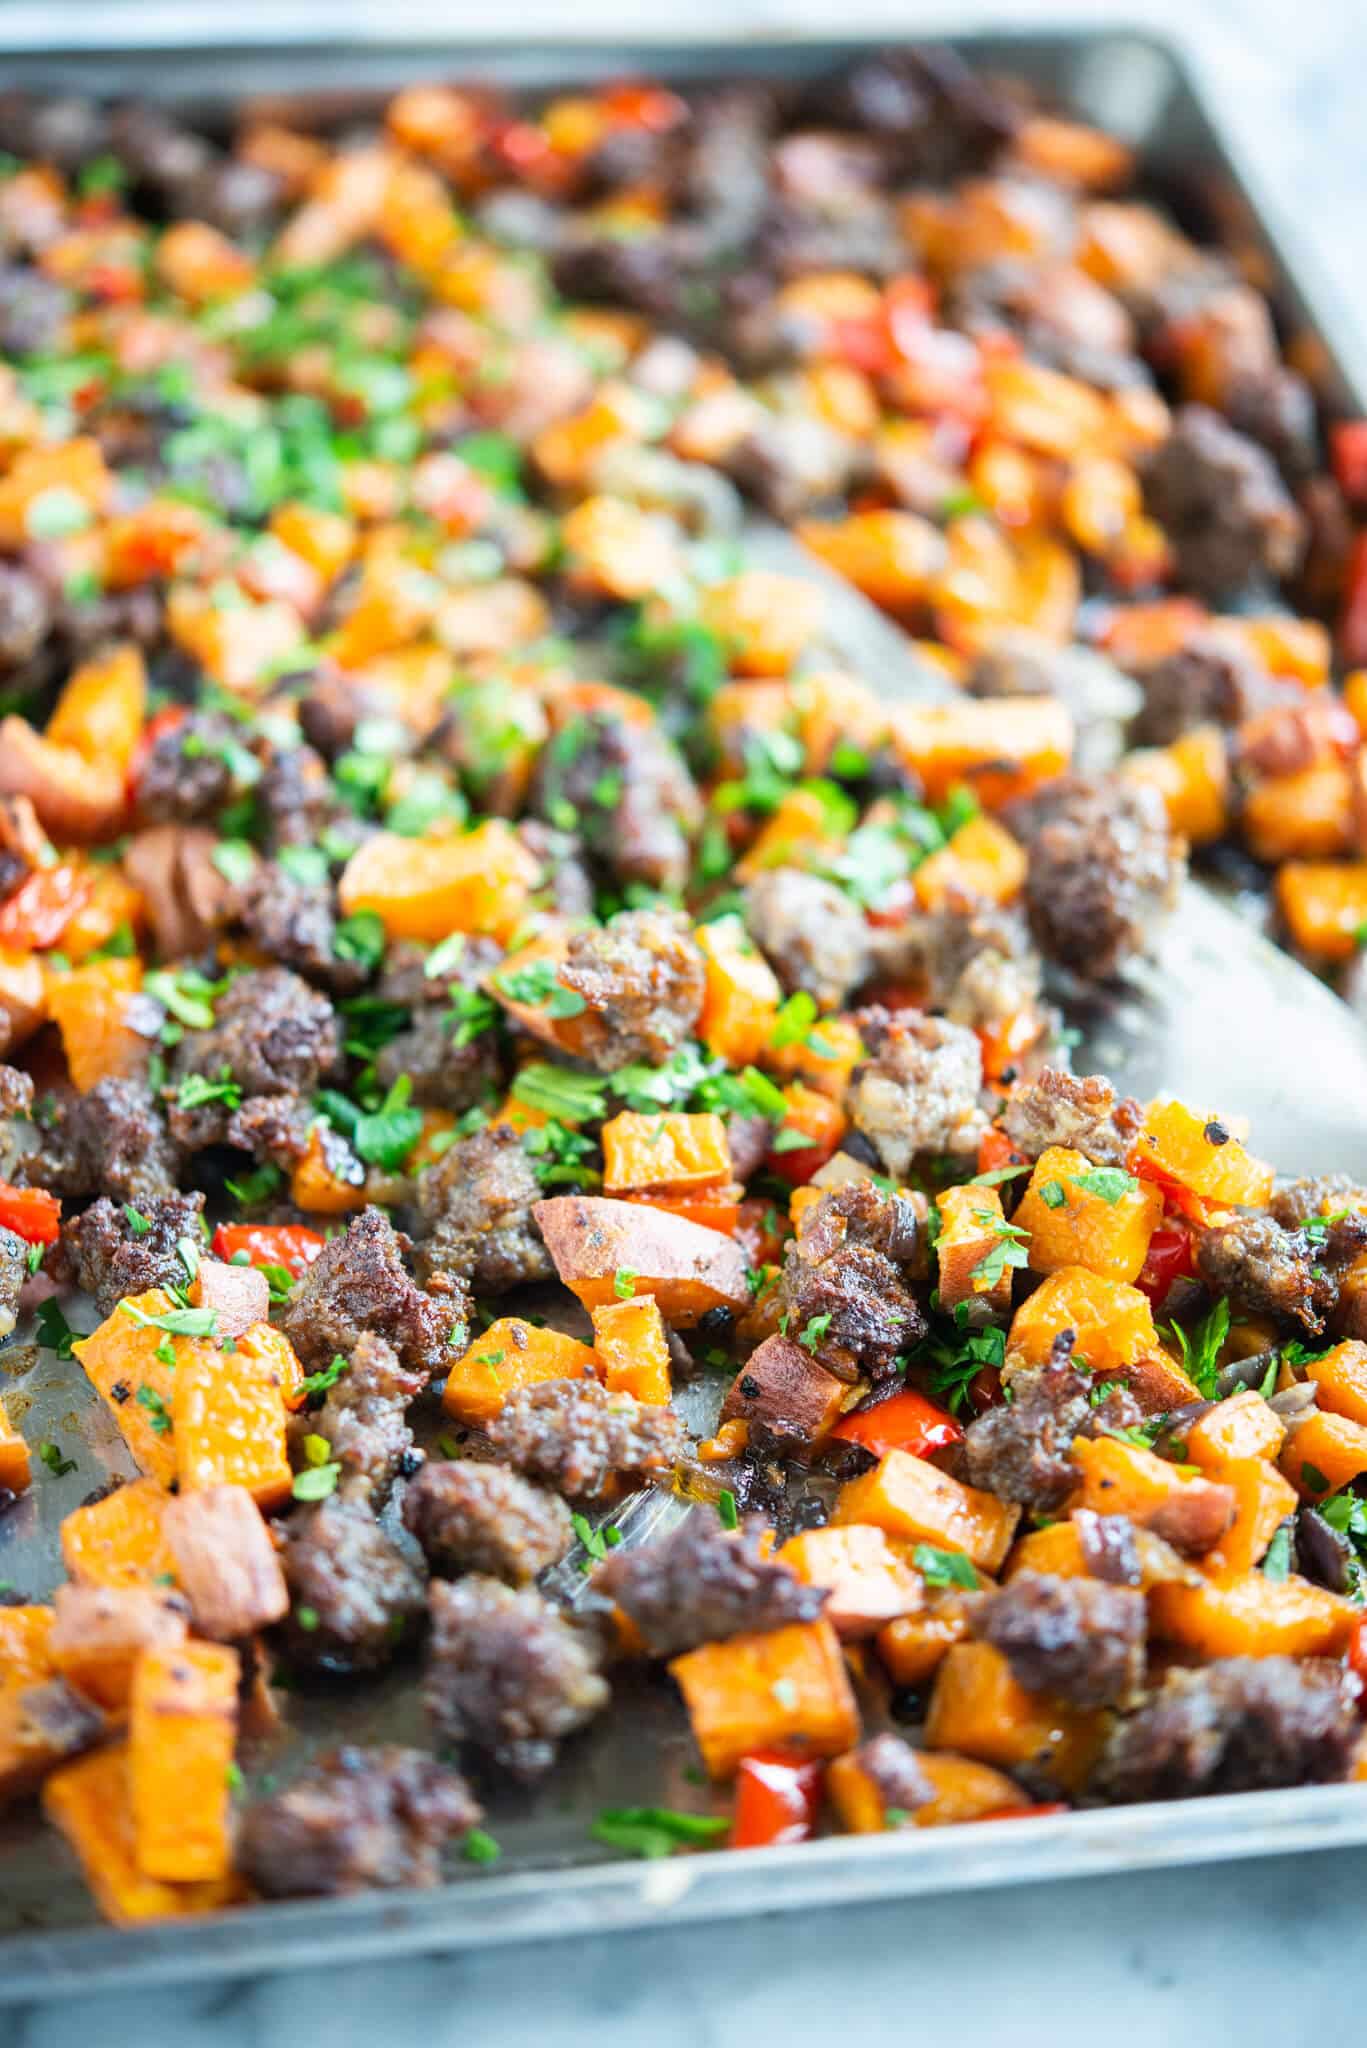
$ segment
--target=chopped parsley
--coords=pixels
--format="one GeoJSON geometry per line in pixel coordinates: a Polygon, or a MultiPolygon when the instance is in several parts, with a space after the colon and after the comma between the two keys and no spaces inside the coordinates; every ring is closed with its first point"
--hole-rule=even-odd
{"type": "Polygon", "coordinates": [[[482,1829],[476,1827],[469,1830],[464,1839],[461,1853],[466,1860],[481,1865],[496,1863],[502,1853],[500,1845],[495,1838],[482,1829]]]}
{"type": "Polygon", "coordinates": [[[624,1266],[616,1268],[613,1281],[614,1295],[621,1300],[628,1300],[634,1297],[638,1273],[633,1269],[624,1266]]]}
{"type": "Polygon", "coordinates": [[[135,1397],[137,1404],[147,1412],[149,1425],[156,1435],[168,1434],[172,1428],[172,1419],[162,1396],[149,1385],[139,1386],[135,1397]]]}
{"type": "Polygon", "coordinates": [[[814,998],[807,990],[798,989],[782,1004],[770,1033],[769,1044],[776,1051],[798,1043],[828,1057],[834,1049],[827,1042],[818,1038],[813,1029],[818,1016],[818,1009],[814,998]]]}
{"type": "Polygon", "coordinates": [[[38,1447],[38,1457],[49,1472],[56,1478],[60,1478],[77,1469],[77,1464],[74,1459],[63,1457],[58,1445],[50,1441],[44,1441],[38,1447]]]}
{"type": "Polygon", "coordinates": [[[1218,1392],[1219,1356],[1228,1335],[1230,1324],[1230,1306],[1227,1298],[1221,1298],[1189,1334],[1175,1320],[1166,1327],[1177,1346],[1182,1366],[1203,1397],[1215,1398],[1218,1392]]]}
{"type": "Polygon", "coordinates": [[[130,1229],[135,1237],[143,1237],[150,1233],[152,1226],[149,1218],[130,1203],[124,1203],[123,1212],[130,1229]]]}
{"type": "Polygon", "coordinates": [[[152,1316],[140,1309],[129,1298],[120,1303],[120,1311],[139,1328],[154,1328],[165,1332],[169,1335],[193,1338],[212,1338],[217,1334],[218,1324],[217,1311],[212,1307],[178,1307],[152,1316]]]}
{"type": "Polygon", "coordinates": [[[512,1082],[510,1092],[513,1098],[525,1106],[568,1124],[585,1122],[601,1115],[604,1109],[606,1084],[601,1077],[578,1073],[548,1062],[536,1061],[521,1068],[512,1082]]]}
{"type": "Polygon", "coordinates": [[[307,1398],[330,1390],[348,1369],[350,1362],[342,1353],[336,1353],[326,1368],[306,1377],[300,1382],[299,1391],[307,1398]]]}
{"type": "Polygon", "coordinates": [[[1136,1177],[1122,1168],[1111,1166],[1093,1167],[1082,1173],[1071,1176],[1072,1184],[1084,1192],[1094,1195],[1110,1206],[1114,1206],[1139,1186],[1136,1177]]]}
{"type": "Polygon", "coordinates": [[[353,913],[338,923],[333,934],[332,948],[335,958],[357,964],[372,973],[381,963],[385,950],[385,931],[382,921],[374,911],[362,910],[353,913]]]}
{"type": "Polygon", "coordinates": [[[398,1171],[422,1135],[423,1121],[421,1112],[409,1106],[412,1089],[411,1076],[402,1073],[392,1085],[378,1110],[357,1116],[350,1134],[351,1142],[360,1160],[390,1172],[398,1171]]]}
{"type": "Polygon", "coordinates": [[[985,1368],[1000,1370],[1005,1363],[1005,1333],[1001,1328],[992,1327],[966,1337],[962,1349],[956,1351],[939,1340],[932,1340],[932,1355],[936,1361],[932,1370],[932,1389],[956,1415],[967,1405],[972,1383],[985,1368]]]}
{"type": "Polygon", "coordinates": [[[292,1488],[293,1499],[307,1503],[325,1500],[335,1491],[340,1475],[341,1468],[339,1463],[330,1461],[319,1464],[312,1464],[295,1476],[292,1488]]]}
{"type": "Polygon", "coordinates": [[[629,1807],[601,1810],[588,1832],[594,1840],[626,1853],[649,1859],[659,1859],[670,1855],[679,1847],[700,1847],[716,1841],[728,1831],[730,1824],[728,1818],[688,1814],[661,1807],[629,1807]]]}
{"type": "Polygon", "coordinates": [[[975,1218],[988,1226],[997,1240],[972,1269],[969,1276],[972,1281],[981,1283],[982,1291],[986,1292],[997,1285],[1009,1269],[1024,1269],[1028,1263],[1028,1232],[987,1210],[974,1211],[975,1218]]]}
{"type": "Polygon", "coordinates": [[[572,1528],[575,1536],[586,1553],[586,1557],[581,1561],[581,1569],[586,1572],[592,1569],[592,1564],[606,1558],[608,1545],[605,1533],[594,1528],[582,1513],[576,1512],[571,1515],[572,1528]]]}
{"type": "Polygon", "coordinates": [[[494,976],[494,984],[498,991],[512,1002],[536,1008],[544,1008],[552,1019],[563,1019],[581,1014],[587,1007],[583,997],[560,983],[555,962],[542,958],[518,968],[507,969],[494,976]]]}
{"type": "Polygon", "coordinates": [[[931,1545],[923,1543],[915,1545],[912,1555],[913,1564],[922,1573],[926,1586],[933,1590],[956,1588],[972,1591],[978,1588],[979,1580],[971,1559],[963,1553],[943,1550],[931,1545]]]}
{"type": "Polygon", "coordinates": [[[800,1345],[814,1355],[826,1336],[833,1318],[832,1312],[825,1312],[809,1318],[797,1340],[800,1345]]]}
{"type": "Polygon", "coordinates": [[[284,1174],[278,1166],[268,1163],[235,1179],[226,1179],[225,1184],[228,1193],[245,1207],[257,1206],[267,1200],[283,1182],[284,1174]]]}
{"type": "Polygon", "coordinates": [[[1275,1532],[1261,1565],[1261,1571],[1266,1578],[1275,1582],[1285,1581],[1290,1573],[1292,1561],[1292,1538],[1290,1522],[1283,1522],[1275,1532]]]}
{"type": "Polygon", "coordinates": [[[738,1506],[734,1492],[730,1489],[723,1489],[719,1494],[717,1502],[718,1514],[723,1527],[728,1530],[733,1530],[739,1527],[738,1506]]]}
{"type": "Polygon", "coordinates": [[[1066,1205],[1067,1197],[1063,1185],[1056,1179],[1049,1179],[1041,1184],[1038,1191],[1041,1200],[1048,1209],[1055,1210],[1066,1205]]]}
{"type": "Polygon", "coordinates": [[[249,842],[242,839],[222,839],[213,849],[211,859],[215,869],[232,885],[239,888],[251,878],[257,863],[257,855],[249,842]]]}
{"type": "Polygon", "coordinates": [[[73,1357],[73,1345],[79,1335],[68,1322],[66,1316],[55,1298],[50,1298],[39,1304],[36,1314],[37,1339],[41,1346],[54,1352],[58,1359],[65,1360],[73,1357]]]}
{"type": "Polygon", "coordinates": [[[770,1147],[771,1152],[776,1155],[814,1146],[817,1142],[815,1138],[791,1126],[786,1126],[775,1134],[770,1147]]]}
{"type": "Polygon", "coordinates": [[[229,1069],[225,1066],[220,1071],[220,1078],[214,1082],[199,1074],[188,1075],[181,1083],[177,1095],[177,1107],[187,1111],[214,1103],[221,1103],[229,1110],[236,1110],[242,1102],[241,1086],[232,1080],[229,1069]]]}

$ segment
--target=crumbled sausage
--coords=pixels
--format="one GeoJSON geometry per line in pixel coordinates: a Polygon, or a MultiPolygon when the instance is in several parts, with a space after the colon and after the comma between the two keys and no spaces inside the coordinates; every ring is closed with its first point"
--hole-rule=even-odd
{"type": "Polygon", "coordinates": [[[674,1531],[638,1548],[614,1552],[594,1574],[594,1588],[615,1601],[638,1630],[651,1656],[672,1657],[704,1643],[743,1633],[761,1632],[818,1619],[828,1597],[826,1589],[804,1583],[789,1567],[766,1556],[760,1542],[766,1528],[760,1517],[748,1517],[739,1532],[727,1533],[713,1515],[695,1508],[674,1531]]]}
{"type": "Polygon", "coordinates": [[[1160,1689],[1138,1711],[1118,1722],[1094,1775],[1092,1790],[1114,1803],[1177,1798],[1338,1780],[1347,1774],[1358,1732],[1353,1683],[1336,1663],[1273,1656],[1220,1660],[1202,1668],[1169,1670],[1160,1689]]]}
{"type": "Polygon", "coordinates": [[[689,772],[670,740],[656,724],[635,725],[615,716],[580,717],[557,733],[542,751],[534,802],[552,820],[564,804],[572,806],[588,854],[620,882],[638,881],[660,889],[680,889],[688,876],[690,841],[701,823],[702,803],[689,772]]]}
{"type": "Polygon", "coordinates": [[[405,1417],[408,1404],[425,1388],[429,1376],[425,1366],[404,1367],[391,1344],[373,1330],[364,1330],[357,1341],[348,1366],[330,1390],[322,1409],[308,1418],[309,1429],[328,1441],[331,1458],[341,1464],[344,1474],[359,1475],[374,1500],[383,1499],[413,1446],[413,1435],[405,1417]]]}
{"type": "Polygon", "coordinates": [[[934,1789],[911,1746],[902,1737],[885,1732],[859,1745],[850,1755],[878,1792],[885,1820],[891,1815],[911,1815],[934,1799],[934,1789]]]}
{"type": "Polygon", "coordinates": [[[335,949],[337,926],[332,885],[299,880],[274,863],[260,862],[242,891],[241,920],[246,931],[273,961],[294,970],[340,996],[356,992],[369,976],[365,964],[339,955],[335,949]]]}
{"type": "Polygon", "coordinates": [[[1313,1336],[1322,1332],[1337,1301],[1340,1273],[1367,1244],[1367,1218],[1352,1212],[1313,1235],[1284,1228],[1271,1214],[1248,1214],[1196,1233],[1196,1255],[1199,1272],[1212,1289],[1236,1300],[1247,1309],[1294,1321],[1313,1336]]]}
{"type": "Polygon", "coordinates": [[[404,1367],[435,1378],[449,1363],[453,1346],[464,1341],[467,1299],[460,1289],[440,1296],[419,1290],[405,1270],[401,1255],[408,1245],[378,1208],[370,1206],[352,1220],[344,1234],[331,1240],[301,1278],[282,1317],[282,1327],[302,1359],[313,1368],[324,1366],[339,1352],[351,1356],[366,1331],[384,1338],[394,1349],[404,1367]]]}
{"type": "Polygon", "coordinates": [[[872,1007],[857,1015],[861,1036],[869,1057],[854,1072],[847,1103],[852,1124],[872,1142],[885,1169],[896,1178],[906,1178],[915,1159],[933,1153],[959,1157],[974,1155],[989,1122],[980,1102],[983,1084],[981,1044],[971,1030],[945,1020],[916,1013],[893,1014],[872,1007]]]}
{"type": "Polygon", "coordinates": [[[231,720],[216,713],[192,711],[173,724],[157,732],[140,766],[134,791],[135,814],[139,825],[212,822],[235,796],[256,779],[257,763],[244,746],[231,720]]]}
{"type": "Polygon", "coordinates": [[[1210,628],[1193,632],[1180,648],[1138,671],[1138,680],[1143,692],[1143,707],[1130,732],[1134,743],[1164,746],[1194,727],[1213,723],[1232,730],[1287,699],[1291,692],[1273,680],[1238,643],[1210,628]]]}
{"type": "Polygon", "coordinates": [[[1002,1120],[1006,1133],[1021,1154],[1034,1161],[1049,1147],[1064,1147],[1080,1152],[1096,1165],[1122,1165],[1144,1118],[1140,1104],[1132,1098],[1118,1098],[1112,1085],[1101,1076],[1077,1077],[1060,1068],[1044,1067],[1035,1080],[1018,1085],[1008,1099],[1002,1120]]]}
{"type": "Polygon", "coordinates": [[[561,1499],[500,1464],[451,1460],[427,1463],[406,1489],[403,1506],[404,1523],[418,1540],[434,1570],[450,1575],[475,1571],[520,1586],[564,1556],[574,1538],[569,1510],[561,1499]]]}
{"type": "Polygon", "coordinates": [[[744,918],[750,935],[760,947],[789,993],[802,990],[812,995],[822,1010],[837,1010],[870,973],[872,961],[869,927],[862,911],[838,885],[795,867],[778,867],[763,872],[747,885],[744,896],[744,918]]]}
{"type": "Polygon", "coordinates": [[[1293,574],[1304,543],[1304,523],[1266,451],[1205,406],[1188,404],[1176,413],[1171,434],[1149,461],[1144,485],[1147,511],[1162,526],[1174,550],[1181,580],[1212,601],[1233,596],[1252,583],[1293,574]]]}
{"type": "Polygon", "coordinates": [[[103,1195],[79,1215],[64,1221],[61,1239],[72,1263],[76,1284],[93,1297],[102,1316],[109,1316],[122,1298],[169,1285],[183,1286],[189,1276],[177,1247],[183,1239],[196,1246],[202,1241],[204,1195],[176,1193],[149,1198],[144,1208],[114,1203],[103,1195]]]}
{"type": "Polygon", "coordinates": [[[1030,859],[1024,898],[1032,932],[1045,957],[1090,979],[1103,979],[1117,972],[1129,956],[1144,949],[1154,922],[1174,905],[1183,869],[1170,837],[1164,805],[1156,789],[1127,780],[1063,776],[1007,809],[1004,822],[1026,844],[1030,859]]]}
{"type": "Polygon", "coordinates": [[[910,1199],[900,1194],[884,1195],[868,1181],[850,1183],[826,1193],[803,1214],[802,1227],[786,1248],[782,1287],[789,1336],[810,1346],[814,1358],[842,1378],[851,1381],[861,1373],[877,1379],[893,1370],[895,1357],[910,1350],[926,1335],[927,1321],[908,1280],[914,1271],[924,1271],[924,1252],[917,1215],[910,1199]]]}
{"type": "Polygon", "coordinates": [[[1078,1707],[1121,1706],[1136,1696],[1143,1682],[1147,1615],[1144,1593],[1087,1577],[1065,1578],[1026,1570],[972,1609],[969,1619],[970,1631],[1005,1655],[1018,1682],[1030,1690],[1050,1693],[1078,1707]]]}
{"type": "Polygon", "coordinates": [[[460,1774],[419,1751],[390,1745],[369,1750],[348,1745],[324,1753],[287,1788],[252,1802],[241,1816],[236,1853],[237,1869],[266,1897],[338,1896],[369,1890],[435,1886],[441,1878],[440,1855],[444,1842],[471,1829],[483,1814],[460,1774]]]}
{"type": "Polygon", "coordinates": [[[63,1089],[42,1099],[37,1148],[23,1158],[15,1172],[16,1179],[73,1198],[102,1194],[143,1207],[158,1197],[175,1192],[178,1158],[153,1094],[145,1081],[110,1077],[81,1094],[63,1089]]]}
{"type": "MultiPolygon", "coordinates": [[[[173,1073],[178,1082],[196,1076],[229,1082],[244,1097],[311,1094],[337,1065],[341,1039],[331,1003],[294,973],[281,966],[250,970],[235,977],[216,1000],[213,1026],[186,1032],[174,1054],[173,1073]]],[[[205,1109],[172,1110],[173,1129],[181,1143],[214,1142],[200,1128],[205,1109]]],[[[209,1124],[224,1124],[229,1112],[224,1105],[207,1105],[219,1113],[209,1124]]]]}
{"type": "Polygon", "coordinates": [[[607,1392],[596,1380],[556,1380],[514,1391],[488,1427],[487,1435],[495,1450],[519,1471],[575,1499],[592,1500],[601,1494],[610,1478],[618,1474],[637,1476],[665,1470],[684,1454],[688,1440],[680,1419],[668,1408],[644,1405],[624,1394],[607,1392]]]}
{"type": "Polygon", "coordinates": [[[601,1072],[611,1072],[634,1061],[660,1064],[693,1034],[702,1007],[706,968],[685,916],[673,911],[654,909],[622,912],[601,928],[574,933],[558,978],[585,1001],[588,1010],[575,1020],[581,1034],[582,1056],[601,1072]]]}
{"type": "Polygon", "coordinates": [[[339,1492],[313,1506],[295,1509],[281,1525],[281,1560],[292,1603],[285,1631],[290,1655],[298,1662],[337,1672],[374,1670],[390,1662],[423,1611],[424,1577],[412,1560],[380,1526],[363,1500],[339,1492]]]}
{"type": "Polygon", "coordinates": [[[481,1293],[498,1294],[517,1286],[551,1279],[555,1269],[531,1213],[542,1192],[518,1132],[510,1125],[499,1123],[453,1145],[418,1178],[418,1204],[431,1229],[418,1248],[419,1272],[426,1277],[438,1271],[460,1276],[481,1293]]]}
{"type": "Polygon", "coordinates": [[[430,1587],[431,1641],[423,1699],[442,1741],[473,1744],[518,1777],[533,1779],[551,1766],[559,1741],[581,1728],[608,1705],[610,1693],[589,1640],[533,1588],[513,1589],[490,1577],[471,1575],[454,1583],[436,1581],[430,1587]]]}
{"type": "Polygon", "coordinates": [[[967,1427],[963,1447],[965,1475],[971,1484],[1044,1514],[1056,1509],[1079,1482],[1080,1472],[1071,1454],[1074,1437],[1108,1427],[1132,1427],[1142,1419],[1138,1406],[1124,1389],[1113,1390],[1098,1407],[1091,1406],[1092,1382],[1064,1359],[1040,1368],[1011,1375],[1011,1400],[993,1407],[967,1427]]]}

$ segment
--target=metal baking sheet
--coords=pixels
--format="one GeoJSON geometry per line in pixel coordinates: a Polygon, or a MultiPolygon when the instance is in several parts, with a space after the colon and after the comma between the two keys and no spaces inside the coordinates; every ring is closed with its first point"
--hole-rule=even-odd
{"type": "MultiPolygon", "coordinates": [[[[505,1851],[496,1871],[459,1866],[437,1891],[249,1908],[216,1918],[117,1931],[102,1927],[65,1847],[27,1813],[0,1823],[0,2002],[69,1989],[182,1980],[794,1908],[1367,1842],[1367,1796],[1359,1786],[1314,1788],[872,1838],[833,1838],[791,1849],[709,1853],[654,1863],[615,1861],[587,1836],[592,1814],[608,1803],[700,1804],[685,1722],[667,1679],[642,1671],[618,1681],[614,1711],[574,1745],[538,1792],[493,1788],[489,1824],[505,1851]]],[[[442,39],[440,15],[396,28],[367,13],[343,47],[317,14],[278,13],[263,37],[230,45],[207,13],[169,48],[163,11],[134,5],[12,10],[0,19],[7,82],[159,97],[208,115],[249,94],[323,92],[371,100],[408,79],[482,77],[529,88],[642,70],[672,78],[813,75],[865,46],[823,37],[694,44],[567,41],[510,48],[442,39]]],[[[1259,1144],[1291,1172],[1333,1165],[1367,1177],[1367,1039],[1341,1003],[1194,887],[1154,961],[1120,991],[1071,1015],[1083,1035],[1079,1064],[1104,1067],[1140,1094],[1165,1086],[1255,1112],[1259,1144]]],[[[1258,261],[1301,360],[1313,360],[1324,401],[1334,411],[1362,409],[1334,343],[1364,361],[1348,323],[1319,282],[1308,287],[1292,245],[1238,153],[1216,129],[1185,63],[1149,35],[1058,31],[951,38],[972,62],[1025,76],[1063,110],[1112,128],[1141,151],[1152,188],[1258,261]]],[[[57,1578],[56,1524],[94,1483],[130,1471],[122,1446],[73,1367],[13,1345],[0,1348],[0,1382],[35,1430],[76,1452],[78,1470],[59,1481],[48,1475],[0,1526],[0,1577],[41,1598],[57,1578]]],[[[380,1681],[296,1701],[303,1745],[350,1737],[423,1740],[411,1667],[380,1681]]],[[[847,592],[833,630],[846,654],[867,647],[866,673],[904,691],[923,687],[897,630],[847,592]]],[[[672,1511],[670,1502],[644,1495],[629,1512],[644,1519],[672,1511]]]]}

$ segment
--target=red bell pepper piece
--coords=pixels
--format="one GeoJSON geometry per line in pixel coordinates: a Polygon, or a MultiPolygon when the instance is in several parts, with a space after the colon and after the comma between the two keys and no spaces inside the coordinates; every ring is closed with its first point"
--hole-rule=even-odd
{"type": "Polygon", "coordinates": [[[1027,1164],[1025,1157],[1015,1146],[1005,1131],[994,1125],[984,1135],[979,1144],[976,1170],[978,1175],[1001,1171],[1007,1167],[1027,1164]]]}
{"type": "Polygon", "coordinates": [[[962,1441],[965,1430],[952,1416],[915,1390],[907,1389],[843,1417],[830,1433],[837,1439],[858,1444],[880,1458],[892,1450],[901,1450],[920,1457],[962,1441]]]}
{"type": "Polygon", "coordinates": [[[70,920],[92,894],[92,880],[67,862],[31,872],[0,907],[0,946],[38,950],[55,947],[70,920]]]}
{"type": "Polygon", "coordinates": [[[742,1848],[785,1845],[809,1840],[816,1825],[822,1797],[824,1772],[822,1764],[793,1758],[776,1752],[757,1752],[742,1759],[738,1767],[731,1847],[742,1848]]]}
{"type": "Polygon", "coordinates": [[[1367,419],[1337,423],[1330,431],[1331,463],[1335,477],[1348,499],[1355,504],[1361,504],[1367,497],[1367,419]]]}
{"type": "Polygon", "coordinates": [[[1164,1222],[1156,1228],[1150,1241],[1144,1265],[1135,1283],[1149,1298],[1155,1308],[1160,1310],[1176,1279],[1193,1276],[1195,1271],[1190,1233],[1180,1223],[1164,1222]]]}
{"type": "Polygon", "coordinates": [[[1343,605],[1339,623],[1339,642],[1341,655],[1346,664],[1356,666],[1367,662],[1367,533],[1359,533],[1354,541],[1345,578],[1343,605]]]}
{"type": "Polygon", "coordinates": [[[996,1808],[974,1817],[978,1821],[1016,1820],[1031,1819],[1071,1811],[1068,1802],[1056,1801],[1024,1806],[1009,1806],[996,1808]]]}
{"type": "Polygon", "coordinates": [[[297,1279],[320,1254],[327,1240],[317,1231],[302,1225],[219,1225],[213,1234],[212,1249],[216,1258],[231,1263],[237,1253],[245,1252],[252,1266],[282,1266],[297,1279]]]}
{"type": "Polygon", "coordinates": [[[44,1190],[17,1187],[0,1181],[0,1227],[10,1231],[31,1243],[51,1244],[57,1241],[60,1230],[61,1204],[57,1197],[44,1190]]]}

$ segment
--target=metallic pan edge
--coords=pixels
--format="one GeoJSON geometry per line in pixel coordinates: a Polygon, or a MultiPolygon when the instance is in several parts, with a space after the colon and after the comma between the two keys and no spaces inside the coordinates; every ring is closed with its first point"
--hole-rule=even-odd
{"type": "MultiPolygon", "coordinates": [[[[1337,1785],[874,1838],[836,1838],[794,1848],[489,1876],[424,1892],[251,1908],[220,1918],[121,1931],[100,1927],[0,1939],[0,2003],[64,1992],[169,1982],[518,1941],[688,1922],[745,1913],[1340,1847],[1367,1842],[1367,1797],[1361,1787],[1337,1785]]],[[[636,32],[631,42],[547,42],[515,50],[445,40],[429,20],[390,30],[344,3],[331,18],[352,41],[320,40],[317,12],[281,7],[252,44],[169,47],[162,11],[133,4],[53,10],[20,5],[0,19],[0,42],[8,83],[50,83],[106,93],[131,90],[211,106],[252,91],[341,85],[373,92],[434,70],[453,77],[467,71],[530,85],[646,68],[672,76],[730,71],[784,76],[823,68],[859,46],[853,37],[661,45],[636,32]]],[[[1219,181],[1235,202],[1236,228],[1267,261],[1278,302],[1292,323],[1322,337],[1317,307],[1359,362],[1367,362],[1350,324],[1316,278],[1308,290],[1301,258],[1244,160],[1207,113],[1184,59],[1149,33],[1113,30],[1097,35],[1064,31],[981,34],[955,40],[976,61],[1020,70],[1064,106],[1110,123],[1155,151],[1160,169],[1219,181]]],[[[1344,407],[1362,403],[1341,366],[1324,346],[1326,389],[1344,407]]]]}

